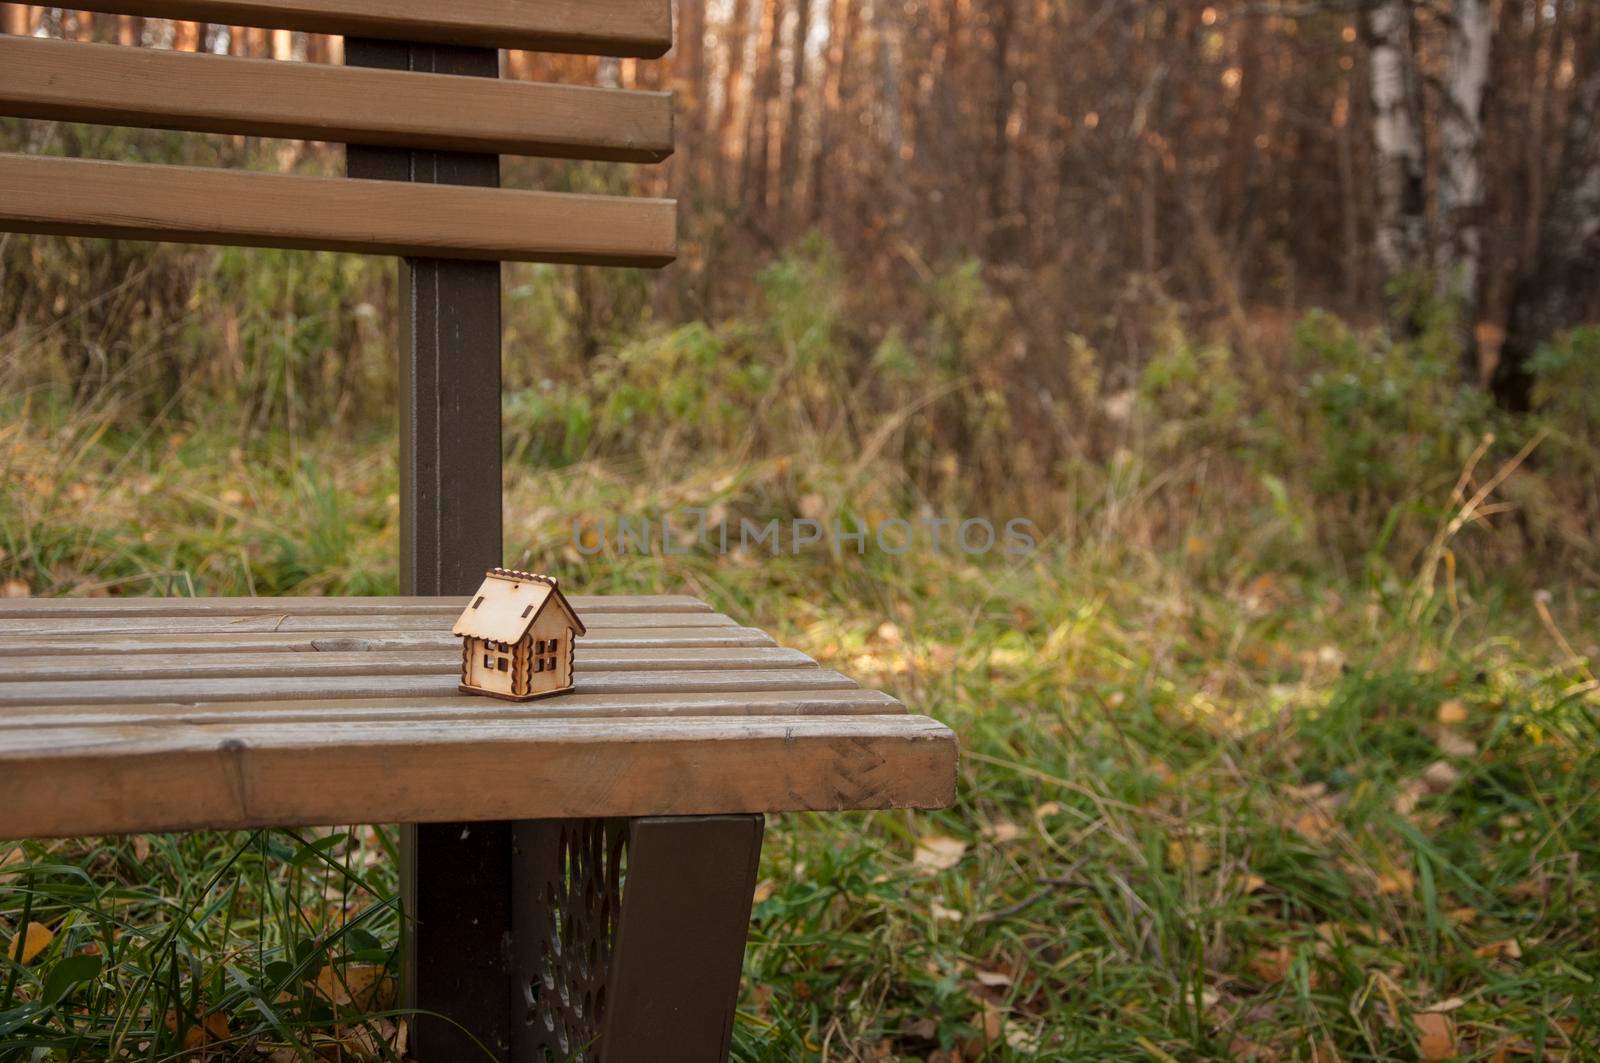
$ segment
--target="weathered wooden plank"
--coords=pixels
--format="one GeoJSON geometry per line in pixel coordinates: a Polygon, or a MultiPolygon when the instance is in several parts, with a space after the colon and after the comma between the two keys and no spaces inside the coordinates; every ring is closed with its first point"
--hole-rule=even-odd
{"type": "Polygon", "coordinates": [[[945,806],[953,800],[958,743],[949,729],[925,717],[897,715],[575,720],[527,720],[119,726],[43,728],[10,733],[0,747],[0,836],[30,837],[350,822],[424,822],[945,806]]]}
{"type": "Polygon", "coordinates": [[[148,725],[162,723],[311,723],[350,720],[438,720],[789,715],[880,715],[905,712],[903,704],[889,695],[859,687],[800,691],[742,691],[652,694],[575,694],[520,704],[461,694],[424,698],[354,698],[329,701],[158,702],[93,705],[5,707],[0,713],[0,737],[22,729],[74,726],[148,725]]]}
{"type": "MultiPolygon", "coordinates": [[[[320,616],[325,615],[358,616],[367,612],[385,618],[398,615],[456,616],[471,598],[459,596],[352,596],[348,597],[54,598],[0,598],[0,620],[53,618],[168,617],[220,616],[227,620],[254,615],[320,616]]],[[[689,595],[595,595],[575,594],[566,596],[573,607],[586,616],[601,613],[710,613],[711,606],[689,595]]],[[[7,628],[0,622],[0,634],[7,628]]]]}
{"type": "MultiPolygon", "coordinates": [[[[189,634],[164,634],[122,633],[88,638],[78,635],[6,635],[0,622],[0,673],[8,669],[4,658],[137,654],[225,654],[259,652],[374,652],[458,648],[460,640],[444,629],[401,632],[366,628],[319,632],[213,632],[189,634]]],[[[579,648],[593,650],[677,650],[775,646],[774,640],[759,629],[746,627],[606,629],[578,638],[579,648]]]]}
{"type": "MultiPolygon", "coordinates": [[[[376,625],[392,631],[425,632],[449,631],[451,614],[397,614],[390,616],[373,611],[358,614],[320,615],[261,614],[237,616],[83,618],[74,616],[0,621],[0,637],[78,635],[85,639],[117,634],[180,634],[282,632],[328,632],[370,629],[376,625]]],[[[578,610],[590,632],[605,632],[618,629],[675,629],[740,627],[723,613],[590,613],[578,610]]]]}
{"type": "Polygon", "coordinates": [[[670,156],[674,139],[671,94],[231,57],[158,49],[0,36],[0,114],[28,118],[439,150],[654,163],[670,156]]]}
{"type": "MultiPolygon", "coordinates": [[[[30,681],[0,683],[0,713],[7,704],[60,705],[171,701],[227,701],[277,699],[333,699],[342,697],[407,696],[437,697],[455,693],[459,677],[427,675],[362,675],[352,676],[138,679],[124,680],[30,681]]],[[[796,669],[580,673],[574,686],[578,693],[654,693],[852,688],[856,683],[837,672],[818,668],[796,669]]]]}
{"type": "Polygon", "coordinates": [[[648,58],[660,57],[671,45],[671,27],[668,0],[451,0],[446,4],[433,0],[86,0],[85,10],[235,25],[278,28],[330,34],[437,43],[648,58]]]}
{"type": "MultiPolygon", "coordinates": [[[[68,655],[9,660],[0,670],[0,690],[6,683],[52,680],[67,681],[167,678],[431,675],[458,676],[462,666],[460,640],[450,636],[456,645],[422,649],[349,651],[341,649],[291,653],[282,652],[203,654],[68,655]]],[[[579,644],[576,667],[583,672],[799,669],[816,666],[816,662],[798,650],[779,647],[665,650],[597,650],[579,644]]]]}
{"type": "Polygon", "coordinates": [[[665,266],[676,254],[676,205],[670,200],[584,195],[449,185],[314,177],[7,154],[0,154],[0,230],[140,240],[325,250],[439,258],[645,266],[665,266]]]}

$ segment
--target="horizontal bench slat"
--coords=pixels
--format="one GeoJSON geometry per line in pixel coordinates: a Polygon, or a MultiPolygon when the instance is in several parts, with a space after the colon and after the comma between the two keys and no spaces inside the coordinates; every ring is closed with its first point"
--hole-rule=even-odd
{"type": "MultiPolygon", "coordinates": [[[[118,702],[290,699],[390,696],[442,696],[457,693],[457,676],[391,675],[352,676],[138,679],[126,680],[28,681],[0,683],[0,716],[10,704],[45,705],[104,704],[118,702]]],[[[575,675],[575,688],[578,693],[755,691],[848,688],[856,683],[839,673],[819,668],[798,669],[618,672],[575,675]]]]}
{"type": "Polygon", "coordinates": [[[635,57],[659,57],[671,46],[669,0],[295,0],[88,0],[75,6],[92,11],[399,40],[635,57]]]}
{"type": "MultiPolygon", "coordinates": [[[[390,631],[435,632],[450,630],[449,614],[385,614],[369,612],[360,614],[300,615],[266,613],[240,616],[118,617],[93,618],[63,617],[6,620],[0,624],[0,642],[19,636],[82,636],[87,640],[114,634],[179,634],[277,632],[335,632],[380,627],[390,631]]],[[[739,627],[728,615],[713,613],[589,613],[578,610],[591,634],[620,629],[673,629],[739,627]]]]}
{"type": "Polygon", "coordinates": [[[229,57],[143,48],[0,36],[0,114],[29,118],[427,149],[617,161],[658,162],[671,154],[674,139],[671,94],[229,57]]]}
{"type": "MultiPolygon", "coordinates": [[[[67,655],[8,660],[0,668],[0,692],[7,683],[52,680],[63,681],[161,678],[434,675],[460,675],[462,656],[459,639],[446,635],[455,645],[403,650],[181,654],[67,655]]],[[[576,655],[579,674],[624,671],[668,671],[793,669],[817,666],[815,661],[800,651],[781,647],[723,649],[641,650],[637,649],[597,650],[580,644],[576,655]]]]}
{"type": "MultiPolygon", "coordinates": [[[[100,598],[32,598],[0,599],[0,619],[122,617],[222,616],[231,619],[248,615],[289,615],[293,616],[378,614],[384,616],[403,614],[454,616],[464,609],[471,596],[392,596],[306,597],[100,598]]],[[[572,594],[565,597],[582,614],[645,612],[654,613],[710,613],[711,606],[689,595],[598,595],[572,594]]]]}
{"type": "MultiPolygon", "coordinates": [[[[354,629],[350,631],[229,633],[96,635],[92,641],[76,636],[48,635],[6,635],[0,624],[0,672],[8,668],[5,659],[50,655],[79,657],[91,654],[150,654],[179,653],[205,655],[257,652],[274,653],[411,650],[458,647],[460,640],[447,632],[354,629]]],[[[775,646],[774,640],[759,629],[746,627],[593,629],[578,640],[579,646],[587,650],[658,650],[669,653],[675,650],[775,646]]]]}
{"type": "Polygon", "coordinates": [[[0,154],[0,228],[31,233],[466,259],[647,266],[665,265],[676,255],[676,205],[670,200],[598,196],[370,180],[324,178],[6,154],[0,154]]]}
{"type": "Polygon", "coordinates": [[[27,837],[354,822],[459,821],[944,806],[953,799],[957,740],[947,728],[925,717],[896,715],[580,720],[529,720],[124,726],[47,728],[21,732],[0,746],[0,836],[27,837]]]}
{"type": "Polygon", "coordinates": [[[331,701],[290,701],[110,703],[99,705],[8,707],[0,716],[0,736],[24,728],[55,728],[94,725],[142,725],[162,723],[241,723],[250,722],[311,723],[352,720],[430,720],[594,718],[671,716],[808,715],[887,714],[905,712],[899,700],[880,692],[858,688],[797,691],[737,691],[682,693],[577,694],[516,704],[462,694],[428,698],[354,698],[331,701]]]}

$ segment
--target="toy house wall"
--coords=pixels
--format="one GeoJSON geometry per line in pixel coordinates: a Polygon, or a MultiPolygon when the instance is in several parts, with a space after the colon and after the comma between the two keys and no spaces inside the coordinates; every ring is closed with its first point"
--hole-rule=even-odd
{"type": "Polygon", "coordinates": [[[482,639],[468,638],[464,640],[464,661],[463,682],[470,686],[507,695],[514,695],[514,671],[509,660],[507,670],[501,671],[495,665],[501,657],[513,658],[511,651],[502,653],[497,649],[488,648],[489,644],[482,639]],[[491,663],[485,667],[486,654],[491,663]]]}
{"type": "MultiPolygon", "coordinates": [[[[553,604],[540,613],[526,640],[531,646],[541,641],[557,640],[554,671],[539,669],[540,655],[532,652],[529,659],[529,673],[531,688],[534,693],[565,688],[571,684],[573,671],[573,630],[559,607],[553,604]]],[[[543,657],[547,660],[552,655],[547,652],[543,657]]]]}

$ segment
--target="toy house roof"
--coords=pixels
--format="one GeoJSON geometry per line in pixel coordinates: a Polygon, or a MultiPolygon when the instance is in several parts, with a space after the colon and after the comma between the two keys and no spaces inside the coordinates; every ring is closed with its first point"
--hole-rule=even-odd
{"type": "Polygon", "coordinates": [[[585,633],[584,625],[559,589],[555,578],[523,571],[498,568],[491,569],[452,629],[455,635],[513,644],[522,639],[549,603],[554,601],[580,635],[585,633]]]}

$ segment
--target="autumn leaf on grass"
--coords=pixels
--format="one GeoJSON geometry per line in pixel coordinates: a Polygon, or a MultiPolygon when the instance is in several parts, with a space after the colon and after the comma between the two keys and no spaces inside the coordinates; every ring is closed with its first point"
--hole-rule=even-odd
{"type": "Polygon", "coordinates": [[[1439,723],[1447,726],[1463,723],[1468,719],[1468,712],[1463,702],[1458,699],[1449,699],[1440,704],[1437,711],[1437,719],[1439,723]]]}
{"type": "Polygon", "coordinates": [[[1499,957],[1511,959],[1521,959],[1522,953],[1519,942],[1514,938],[1489,943],[1474,950],[1475,955],[1480,958],[1493,959],[1499,957]]]}
{"type": "Polygon", "coordinates": [[[1212,850],[1201,842],[1184,839],[1174,839],[1168,843],[1166,853],[1168,865],[1175,870],[1185,870],[1192,873],[1199,873],[1209,868],[1216,858],[1212,850]]]}
{"type": "Polygon", "coordinates": [[[1021,828],[1014,822],[1007,820],[1001,820],[985,825],[980,830],[985,839],[996,845],[1003,845],[1017,840],[1022,834],[1021,828]]]}
{"type": "Polygon", "coordinates": [[[26,856],[22,846],[18,845],[12,848],[3,855],[0,855],[0,882],[7,882],[13,880],[18,872],[5,872],[4,869],[25,862],[26,856]]]}
{"type": "Polygon", "coordinates": [[[350,964],[340,969],[332,966],[321,968],[315,980],[315,987],[318,993],[331,1004],[352,1007],[360,1011],[383,1010],[393,1005],[395,997],[395,980],[386,975],[386,967],[381,964],[350,964]]]}
{"type": "Polygon", "coordinates": [[[1293,955],[1287,946],[1279,949],[1259,952],[1249,962],[1249,968],[1253,974],[1263,982],[1269,984],[1277,984],[1283,982],[1287,977],[1293,961],[1293,955]]]}
{"type": "Polygon", "coordinates": [[[54,932],[48,927],[36,921],[29,923],[25,930],[15,936],[8,950],[10,957],[25,966],[31,963],[53,940],[54,932]]]}
{"type": "Polygon", "coordinates": [[[1455,1058],[1457,1053],[1455,1024],[1449,1015],[1437,1012],[1419,1012],[1412,1016],[1418,1035],[1420,1058],[1424,1060],[1446,1060],[1455,1058]]]}
{"type": "Polygon", "coordinates": [[[946,870],[959,864],[967,849],[967,844],[957,839],[941,835],[927,835],[919,839],[914,852],[913,861],[914,866],[927,873],[946,870]]]}

